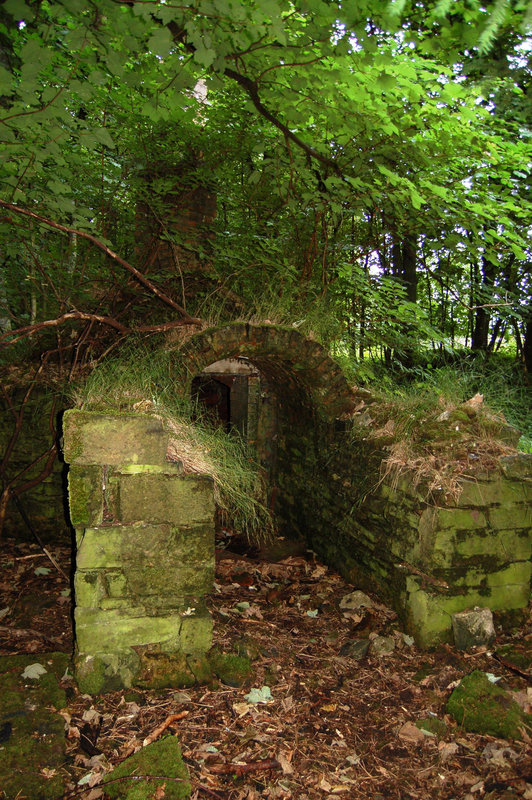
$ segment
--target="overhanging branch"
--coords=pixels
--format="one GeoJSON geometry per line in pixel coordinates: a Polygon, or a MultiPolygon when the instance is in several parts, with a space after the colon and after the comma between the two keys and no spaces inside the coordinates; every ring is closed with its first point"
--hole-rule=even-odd
{"type": "Polygon", "coordinates": [[[63,225],[22,207],[0,200],[0,206],[12,212],[35,220],[42,224],[65,233],[74,234],[81,238],[86,239],[132,274],[140,283],[154,294],[163,302],[178,312],[187,324],[200,324],[200,320],[189,315],[185,309],[164,293],[132,265],[127,262],[94,235],[63,225]]]}

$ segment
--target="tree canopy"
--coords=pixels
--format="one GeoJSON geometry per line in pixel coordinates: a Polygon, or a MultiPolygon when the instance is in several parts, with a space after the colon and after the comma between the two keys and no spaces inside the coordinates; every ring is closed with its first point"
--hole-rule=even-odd
{"type": "Polygon", "coordinates": [[[60,351],[66,346],[75,353],[93,341],[95,326],[107,331],[160,330],[162,325],[191,324],[214,314],[244,315],[278,306],[302,315],[326,306],[351,357],[361,359],[375,347],[409,361],[418,343],[440,348],[459,344],[487,352],[510,340],[531,369],[530,235],[531,4],[519,0],[411,2],[407,0],[304,0],[161,2],[155,0],[37,1],[6,0],[0,11],[0,235],[0,329],[4,343],[13,345],[30,333],[54,330],[60,351]]]}

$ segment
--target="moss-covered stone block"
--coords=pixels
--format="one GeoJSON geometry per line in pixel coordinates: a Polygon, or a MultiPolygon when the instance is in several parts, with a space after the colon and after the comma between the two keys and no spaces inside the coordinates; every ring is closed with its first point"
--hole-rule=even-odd
{"type": "Polygon", "coordinates": [[[211,590],[214,578],[214,531],[212,525],[200,525],[184,529],[166,524],[154,525],[140,523],[120,528],[123,532],[120,544],[120,561],[127,585],[122,596],[129,595],[134,603],[135,597],[144,603],[150,597],[150,604],[165,607],[169,605],[179,605],[186,595],[203,595],[211,590]]]}
{"type": "Polygon", "coordinates": [[[496,530],[503,530],[512,528],[517,529],[527,529],[532,536],[532,504],[515,504],[513,505],[490,508],[488,512],[491,527],[496,530]]]}
{"type": "Polygon", "coordinates": [[[532,541],[528,531],[511,530],[495,532],[491,529],[473,534],[458,536],[454,544],[454,557],[461,559],[471,559],[477,556],[490,555],[499,560],[502,566],[511,561],[518,561],[530,559],[532,548],[532,541]]]}
{"type": "Polygon", "coordinates": [[[140,750],[119,764],[101,785],[110,798],[127,798],[127,800],[150,800],[156,796],[160,796],[170,800],[184,800],[190,796],[192,789],[188,776],[188,771],[182,759],[180,747],[175,736],[166,736],[140,750]]]}
{"type": "Polygon", "coordinates": [[[103,576],[106,590],[106,597],[113,599],[126,599],[128,596],[128,587],[126,577],[121,569],[106,569],[103,576]]]}
{"type": "Polygon", "coordinates": [[[173,687],[177,688],[190,687],[196,684],[197,680],[185,654],[181,652],[163,652],[159,646],[151,646],[136,649],[140,662],[140,668],[135,680],[135,685],[145,688],[161,689],[173,687]]]}
{"type": "Polygon", "coordinates": [[[77,569],[74,578],[74,599],[77,607],[86,608],[98,608],[103,598],[107,596],[106,587],[101,570],[83,570],[77,569]]]}
{"type": "Polygon", "coordinates": [[[180,648],[185,654],[194,656],[204,654],[210,649],[212,642],[212,632],[213,628],[212,619],[207,609],[199,602],[191,614],[182,616],[182,622],[180,632],[180,648]]]}
{"type": "Polygon", "coordinates": [[[531,570],[532,566],[530,561],[516,561],[503,569],[486,576],[486,582],[489,587],[497,587],[530,586],[531,570]]]}
{"type": "Polygon", "coordinates": [[[55,800],[63,795],[66,788],[63,767],[65,760],[65,745],[64,720],[57,712],[67,704],[65,694],[59,683],[69,665],[69,656],[64,653],[50,653],[46,654],[0,657],[0,723],[5,737],[0,748],[0,790],[7,800],[13,800],[24,797],[34,800],[55,800]],[[47,672],[35,678],[22,678],[25,668],[38,662],[47,672]],[[48,778],[43,772],[43,767],[48,769],[48,778]]]}
{"type": "Polygon", "coordinates": [[[523,502],[524,498],[523,492],[523,488],[519,482],[506,480],[500,476],[489,481],[463,481],[461,485],[461,492],[458,503],[461,507],[468,506],[486,507],[494,504],[505,505],[523,502]]]}
{"type": "MultiPolygon", "coordinates": [[[[434,509],[435,513],[433,525],[435,529],[440,530],[450,528],[454,530],[459,530],[472,531],[488,527],[488,522],[485,512],[481,509],[443,508],[434,509]]],[[[429,514],[430,510],[423,512],[423,516],[429,514]]]]}
{"type": "Polygon", "coordinates": [[[88,528],[78,535],[76,559],[76,570],[90,570],[106,568],[113,568],[120,569],[122,565],[122,544],[126,529],[120,526],[106,526],[98,528],[88,528]]]}
{"type": "MultiPolygon", "coordinates": [[[[407,575],[403,591],[398,595],[398,610],[402,616],[408,629],[415,638],[418,646],[422,648],[431,648],[442,642],[452,641],[452,614],[477,606],[489,608],[493,611],[501,610],[506,611],[522,609],[527,606],[530,592],[528,583],[497,583],[497,578],[491,586],[481,585],[477,583],[476,587],[465,587],[458,593],[448,594],[442,590],[438,591],[424,586],[418,577],[407,575]]],[[[507,572],[503,578],[511,577],[513,573],[507,572]]],[[[526,575],[526,567],[521,573],[526,575]]]]}
{"type": "Polygon", "coordinates": [[[144,607],[115,608],[102,610],[77,607],[75,611],[75,630],[77,646],[80,653],[86,654],[95,653],[109,653],[123,651],[132,646],[157,642],[171,651],[181,650],[181,618],[178,612],[174,611],[165,615],[152,616],[146,614],[144,607]]]}
{"type": "Polygon", "coordinates": [[[518,479],[532,478],[532,454],[527,454],[522,453],[514,455],[503,457],[500,460],[501,468],[504,475],[510,479],[518,479]]]}
{"type": "Polygon", "coordinates": [[[68,471],[68,494],[70,518],[73,527],[90,527],[100,525],[102,521],[104,508],[103,477],[103,466],[77,466],[73,465],[68,471]]]}
{"type": "Polygon", "coordinates": [[[64,453],[65,461],[70,464],[80,465],[165,464],[169,437],[163,428],[162,421],[154,417],[132,414],[104,414],[73,409],[65,412],[63,419],[64,453]]]}
{"type": "Polygon", "coordinates": [[[450,696],[446,707],[449,714],[467,731],[508,739],[522,739],[521,729],[532,730],[532,715],[526,714],[507,692],[489,680],[484,672],[476,670],[464,678],[450,696]]]}
{"type": "Polygon", "coordinates": [[[119,515],[123,523],[142,521],[147,522],[165,522],[176,525],[193,525],[201,523],[213,523],[215,510],[213,484],[212,479],[206,476],[182,476],[143,474],[136,475],[124,475],[120,477],[119,500],[119,515]]]}
{"type": "Polygon", "coordinates": [[[132,648],[121,651],[91,654],[80,653],[78,648],[75,655],[75,675],[79,690],[83,693],[94,695],[130,688],[134,684],[140,669],[140,661],[136,652],[132,648]]]}

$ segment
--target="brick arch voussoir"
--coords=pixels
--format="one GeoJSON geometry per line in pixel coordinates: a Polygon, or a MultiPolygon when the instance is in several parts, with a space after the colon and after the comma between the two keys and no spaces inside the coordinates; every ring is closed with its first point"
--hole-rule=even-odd
{"type": "Polygon", "coordinates": [[[307,391],[320,415],[331,420],[351,411],[354,405],[354,396],[341,369],[331,358],[326,350],[318,343],[308,339],[292,328],[269,324],[234,323],[229,325],[208,329],[194,335],[179,349],[190,380],[209,365],[225,358],[246,357],[260,369],[277,362],[284,372],[292,375],[307,391]]]}

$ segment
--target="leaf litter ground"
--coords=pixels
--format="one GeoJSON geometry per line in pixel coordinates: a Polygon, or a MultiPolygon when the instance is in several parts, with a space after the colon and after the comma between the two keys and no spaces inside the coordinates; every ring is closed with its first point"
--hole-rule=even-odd
{"type": "MultiPolygon", "coordinates": [[[[396,615],[373,597],[374,607],[353,612],[340,609],[340,600],[356,588],[310,556],[290,556],[277,562],[218,551],[215,589],[210,599],[216,645],[229,652],[237,641],[253,658],[253,673],[245,686],[216,685],[158,691],[128,690],[99,697],[81,696],[71,684],[68,707],[61,711],[66,721],[68,762],[64,764],[71,789],[64,797],[94,800],[107,797],[100,784],[122,759],[163,735],[177,735],[191,776],[193,800],[206,797],[242,800],[265,798],[284,800],[379,800],[395,798],[431,798],[475,800],[532,800],[532,741],[509,741],[464,732],[445,713],[445,704],[456,682],[476,668],[499,675],[529,712],[530,681],[500,664],[484,649],[464,654],[447,645],[431,653],[420,652],[401,631],[396,615]],[[379,636],[391,637],[393,652],[379,656],[370,654],[359,660],[350,656],[352,641],[379,636]]],[[[2,555],[0,655],[71,649],[69,585],[34,546],[5,541],[2,555]]],[[[532,650],[532,626],[530,622],[511,638],[498,631],[497,648],[509,643],[524,655],[532,650]]],[[[68,575],[70,548],[54,547],[54,556],[68,575]]],[[[43,781],[54,772],[43,765],[43,781]]]]}

